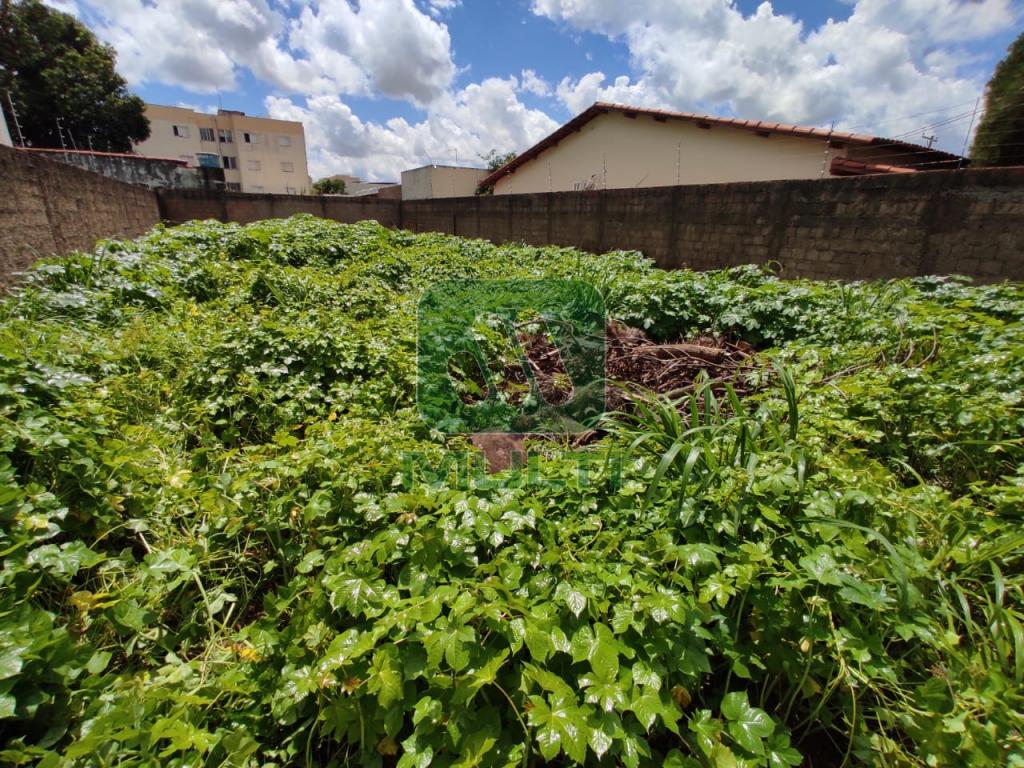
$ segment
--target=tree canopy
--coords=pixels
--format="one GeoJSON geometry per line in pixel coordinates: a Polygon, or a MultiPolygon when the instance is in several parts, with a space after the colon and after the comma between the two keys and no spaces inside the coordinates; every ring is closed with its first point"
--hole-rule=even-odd
{"type": "Polygon", "coordinates": [[[344,194],[346,190],[346,185],[344,180],[336,177],[328,177],[319,180],[313,184],[313,190],[318,194],[344,194]]]}
{"type": "Polygon", "coordinates": [[[1008,54],[998,66],[986,90],[986,109],[975,136],[971,154],[972,161],[978,165],[1024,165],[1024,33],[1010,47],[1008,54]]]}
{"type": "Polygon", "coordinates": [[[39,147],[61,147],[61,131],[67,147],[113,151],[130,151],[132,143],[146,139],[150,132],[142,100],[128,91],[126,82],[115,70],[115,53],[112,47],[99,42],[93,33],[72,16],[52,9],[35,0],[0,0],[0,98],[14,141],[19,140],[8,100],[9,92],[26,143],[39,147]]]}
{"type": "Polygon", "coordinates": [[[503,153],[499,153],[496,149],[492,149],[485,155],[480,155],[480,157],[485,163],[488,170],[492,172],[502,167],[513,160],[517,157],[517,153],[513,152],[503,153]]]}

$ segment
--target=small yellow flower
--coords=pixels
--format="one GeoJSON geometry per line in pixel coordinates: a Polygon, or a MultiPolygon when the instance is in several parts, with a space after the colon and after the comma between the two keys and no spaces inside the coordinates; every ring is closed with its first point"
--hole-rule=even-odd
{"type": "Polygon", "coordinates": [[[247,662],[255,662],[261,660],[262,658],[261,654],[255,649],[244,643],[233,643],[233,649],[240,659],[247,662]]]}

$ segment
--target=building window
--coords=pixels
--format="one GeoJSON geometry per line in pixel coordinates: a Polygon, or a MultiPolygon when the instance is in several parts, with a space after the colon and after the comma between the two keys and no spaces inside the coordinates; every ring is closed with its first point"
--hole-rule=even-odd
{"type": "Polygon", "coordinates": [[[255,193],[260,193],[264,192],[264,186],[255,185],[251,187],[251,191],[255,193]]]}
{"type": "Polygon", "coordinates": [[[261,171],[261,162],[257,160],[248,160],[248,171],[261,171]]]}
{"type": "Polygon", "coordinates": [[[188,126],[178,125],[173,125],[173,135],[180,138],[190,138],[190,131],[188,126]]]}
{"type": "Polygon", "coordinates": [[[290,173],[294,172],[294,162],[281,162],[281,168],[282,172],[290,173]]]}
{"type": "Polygon", "coordinates": [[[206,128],[200,127],[200,139],[203,141],[214,142],[216,138],[214,130],[211,128],[206,128]]]}
{"type": "Polygon", "coordinates": [[[244,143],[249,144],[256,144],[260,143],[260,134],[253,132],[244,132],[243,137],[244,143]]]}
{"type": "Polygon", "coordinates": [[[224,169],[237,169],[237,160],[235,157],[227,156],[223,156],[222,159],[224,169]]]}
{"type": "Polygon", "coordinates": [[[220,142],[225,143],[232,143],[233,139],[231,130],[219,129],[219,136],[220,142]]]}
{"type": "Polygon", "coordinates": [[[226,182],[225,187],[227,191],[240,192],[241,190],[241,184],[236,182],[226,182]]]}
{"type": "Polygon", "coordinates": [[[297,189],[286,185],[285,190],[285,194],[297,194],[297,189]]]}
{"type": "Polygon", "coordinates": [[[279,146],[284,147],[290,147],[292,143],[290,136],[282,135],[278,137],[278,142],[279,146]]]}

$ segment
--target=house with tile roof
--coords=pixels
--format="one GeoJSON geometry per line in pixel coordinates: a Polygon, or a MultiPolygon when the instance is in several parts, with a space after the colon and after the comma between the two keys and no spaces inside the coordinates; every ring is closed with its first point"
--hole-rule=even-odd
{"type": "Polygon", "coordinates": [[[598,102],[480,182],[480,188],[493,188],[494,195],[796,179],[810,179],[882,173],[909,173],[962,167],[966,162],[959,156],[909,142],[835,130],[669,111],[598,102]]]}

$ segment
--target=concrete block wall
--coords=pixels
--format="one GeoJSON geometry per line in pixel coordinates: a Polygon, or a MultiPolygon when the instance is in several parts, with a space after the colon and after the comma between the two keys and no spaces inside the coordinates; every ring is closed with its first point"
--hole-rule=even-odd
{"type": "Polygon", "coordinates": [[[715,269],[749,263],[778,265],[782,276],[822,279],[882,279],[932,274],[967,274],[983,282],[1024,279],[1024,167],[813,180],[764,182],[412,201],[402,202],[401,226],[416,231],[437,231],[493,240],[576,246],[589,251],[637,249],[665,268],[715,269]]]}
{"type": "Polygon", "coordinates": [[[132,237],[142,234],[161,220],[156,198],[150,190],[112,180],[95,173],[52,161],[31,153],[0,145],[0,288],[39,258],[56,253],[92,249],[98,240],[113,237],[132,237]]]}
{"type": "Polygon", "coordinates": [[[301,212],[345,223],[375,219],[385,226],[398,227],[400,222],[400,200],[369,197],[304,196],[268,194],[229,193],[199,191],[161,190],[157,192],[162,218],[167,221],[177,223],[193,220],[213,219],[232,222],[245,223],[274,218],[285,218],[301,212]]]}
{"type": "Polygon", "coordinates": [[[735,265],[774,263],[783,277],[877,279],[932,274],[964,273],[981,281],[1024,280],[1024,168],[984,169],[866,177],[400,201],[370,197],[298,196],[169,190],[151,191],[0,146],[0,283],[41,256],[92,247],[98,238],[139,235],[160,220],[176,223],[198,219],[247,222],[307,213],[345,223],[373,219],[386,226],[533,245],[565,245],[596,252],[620,249],[641,251],[665,268],[716,269],[735,265]]]}

